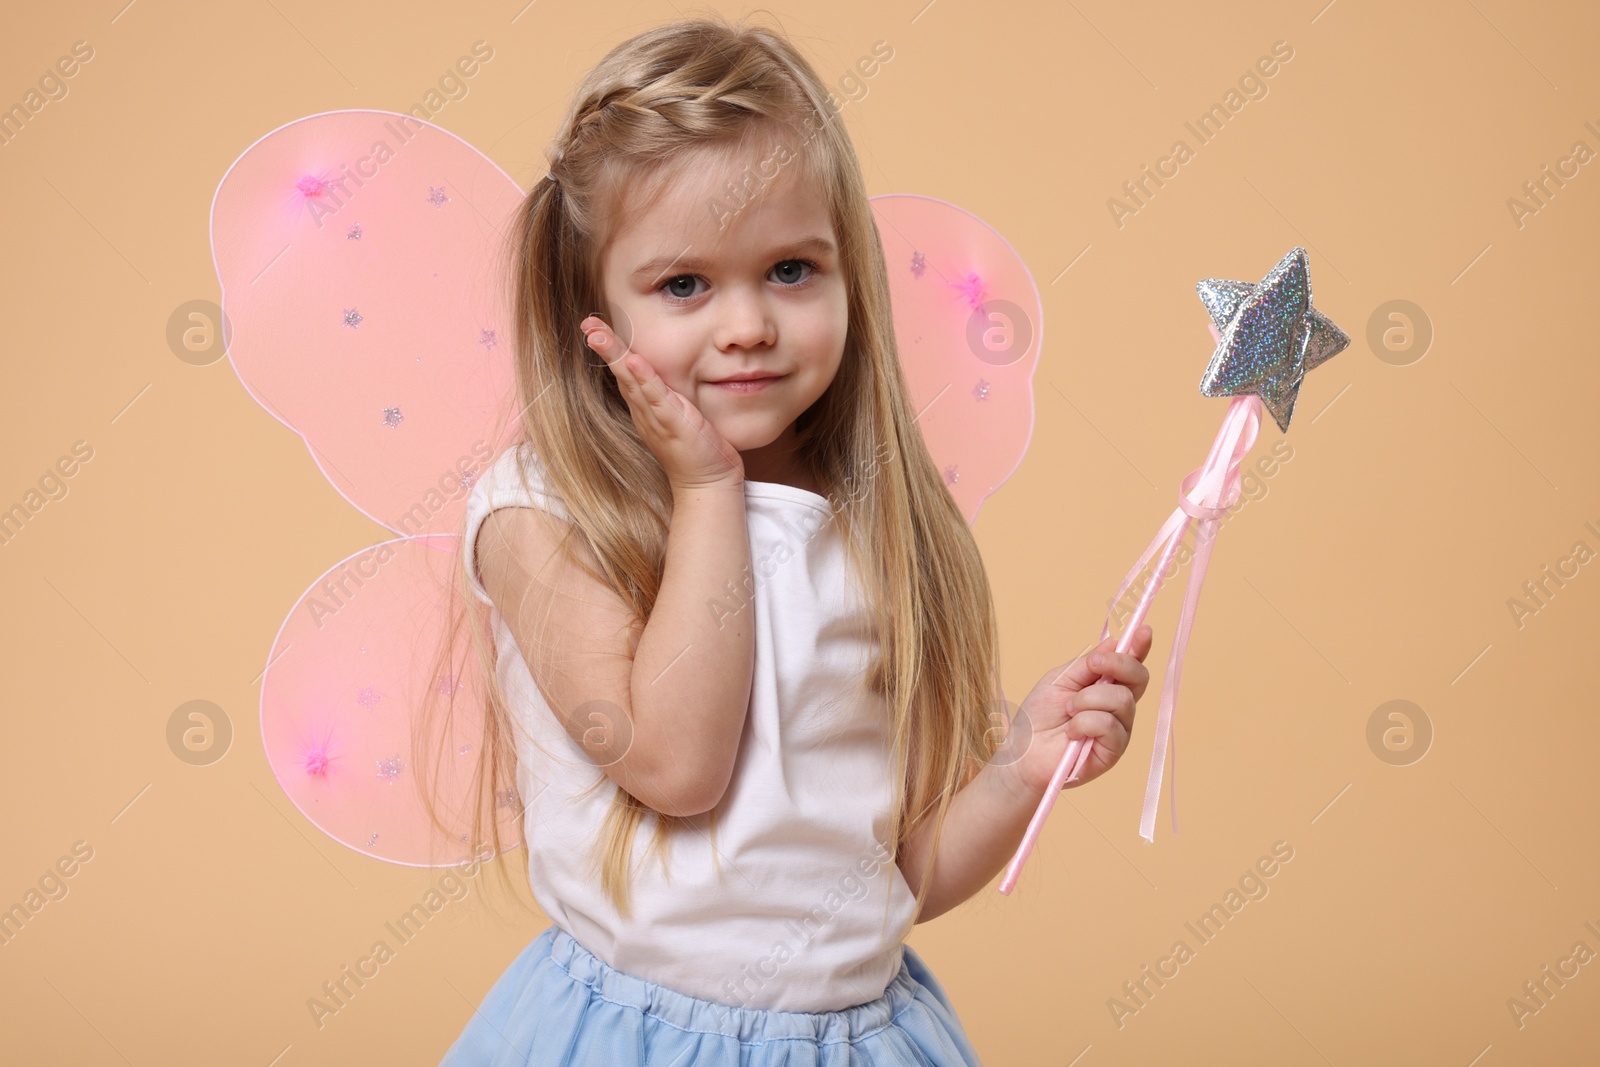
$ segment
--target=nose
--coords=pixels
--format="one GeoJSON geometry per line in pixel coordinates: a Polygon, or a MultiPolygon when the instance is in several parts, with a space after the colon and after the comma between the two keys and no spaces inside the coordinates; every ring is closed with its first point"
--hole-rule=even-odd
{"type": "Polygon", "coordinates": [[[720,294],[717,322],[715,328],[715,342],[719,350],[724,351],[734,348],[752,348],[775,343],[776,327],[767,301],[761,292],[741,287],[733,287],[720,294]]]}

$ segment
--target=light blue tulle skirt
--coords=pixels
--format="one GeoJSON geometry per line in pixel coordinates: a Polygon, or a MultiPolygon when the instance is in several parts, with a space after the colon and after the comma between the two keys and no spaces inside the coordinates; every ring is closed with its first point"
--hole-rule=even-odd
{"type": "Polygon", "coordinates": [[[533,940],[495,983],[441,1062],[441,1067],[973,1067],[982,1065],[940,984],[910,945],[902,945],[902,966],[879,999],[824,1014],[738,1008],[689,996],[611,968],[554,924],[533,940]]]}

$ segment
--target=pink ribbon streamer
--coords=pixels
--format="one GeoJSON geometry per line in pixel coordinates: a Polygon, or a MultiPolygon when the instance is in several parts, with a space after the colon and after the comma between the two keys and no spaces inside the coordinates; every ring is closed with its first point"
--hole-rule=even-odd
{"type": "MultiPolygon", "coordinates": [[[[1178,505],[1126,576],[1110,603],[1099,641],[1109,635],[1112,615],[1131,583],[1159,550],[1162,556],[1116,648],[1126,653],[1154,598],[1172,558],[1192,522],[1198,522],[1195,555],[1163,683],[1152,758],[1139,834],[1148,843],[1153,843],[1155,818],[1169,746],[1174,769],[1171,805],[1173,828],[1177,832],[1174,718],[1184,656],[1219,523],[1241,494],[1242,479],[1239,468],[1258,436],[1262,408],[1258,395],[1246,394],[1233,399],[1205,462],[1182,480],[1178,505]]],[[[1083,768],[1092,748],[1093,740],[1075,739],[1069,744],[1000,883],[999,892],[1009,895],[1070,772],[1074,779],[1083,768]]]]}
{"type": "Polygon", "coordinates": [[[1174,549],[1183,539],[1191,521],[1198,522],[1195,553],[1163,683],[1150,769],[1140,826],[1140,836],[1148,843],[1152,842],[1166,759],[1170,747],[1174,769],[1170,800],[1173,829],[1177,833],[1174,720],[1183,662],[1219,523],[1240,496],[1242,483],[1240,467],[1258,436],[1262,404],[1254,393],[1234,398],[1205,463],[1182,480],[1178,505],[1124,579],[1110,605],[1099,640],[1109,635],[1112,613],[1131,583],[1158,550],[1163,550],[1161,563],[1126,632],[1131,633],[1143,620],[1144,612],[1161,582],[1174,549]]]}

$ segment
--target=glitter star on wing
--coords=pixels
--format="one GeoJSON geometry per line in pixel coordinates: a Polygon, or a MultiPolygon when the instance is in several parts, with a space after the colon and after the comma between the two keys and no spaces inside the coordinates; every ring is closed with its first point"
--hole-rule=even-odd
{"type": "Polygon", "coordinates": [[[1282,431],[1287,431],[1304,374],[1349,346],[1349,337],[1329,319],[1311,306],[1311,291],[1305,249],[1296,246],[1258,283],[1208,278],[1197,283],[1197,291],[1222,337],[1202,378],[1200,388],[1203,395],[1214,397],[1257,394],[1282,431]]]}

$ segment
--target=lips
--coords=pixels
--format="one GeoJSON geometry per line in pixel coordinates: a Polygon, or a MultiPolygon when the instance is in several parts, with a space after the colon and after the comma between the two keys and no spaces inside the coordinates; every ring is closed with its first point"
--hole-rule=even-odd
{"type": "Polygon", "coordinates": [[[774,379],[783,376],[767,372],[751,372],[743,374],[735,375],[728,378],[714,381],[713,384],[726,384],[731,383],[774,379]]]}
{"type": "Polygon", "coordinates": [[[780,375],[760,374],[762,375],[745,376],[715,381],[710,383],[730,393],[755,393],[763,391],[786,376],[780,375]]]}

